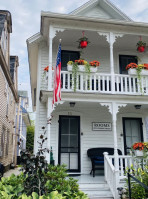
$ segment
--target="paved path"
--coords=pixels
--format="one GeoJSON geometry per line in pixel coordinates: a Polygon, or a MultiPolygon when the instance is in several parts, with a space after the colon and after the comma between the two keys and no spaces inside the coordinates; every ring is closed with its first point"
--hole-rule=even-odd
{"type": "Polygon", "coordinates": [[[17,168],[8,170],[8,171],[4,173],[4,177],[8,177],[12,175],[10,174],[14,174],[17,175],[21,173],[20,168],[20,167],[17,168]]]}

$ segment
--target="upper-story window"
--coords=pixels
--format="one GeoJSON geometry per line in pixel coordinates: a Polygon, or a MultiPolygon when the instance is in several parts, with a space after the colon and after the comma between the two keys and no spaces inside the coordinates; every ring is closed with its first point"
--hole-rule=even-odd
{"type": "Polygon", "coordinates": [[[74,61],[79,59],[80,57],[80,52],[76,51],[72,51],[62,50],[61,55],[61,69],[64,71],[68,70],[67,69],[67,62],[70,61],[74,61]]]}
{"type": "Polygon", "coordinates": [[[129,63],[136,63],[137,64],[138,63],[137,56],[125,55],[119,55],[119,60],[120,70],[120,74],[128,74],[128,70],[127,72],[126,67],[129,63]]]}

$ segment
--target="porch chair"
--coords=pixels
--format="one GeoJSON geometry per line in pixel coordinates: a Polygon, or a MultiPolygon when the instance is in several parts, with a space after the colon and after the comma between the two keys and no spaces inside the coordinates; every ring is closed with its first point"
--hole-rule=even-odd
{"type": "MultiPolygon", "coordinates": [[[[92,167],[90,174],[94,173],[93,174],[93,177],[95,177],[95,171],[98,170],[104,170],[104,157],[103,153],[106,152],[108,152],[109,155],[113,155],[114,153],[114,148],[110,148],[103,147],[99,148],[91,148],[87,150],[87,154],[90,159],[91,159],[92,167]]],[[[121,155],[122,155],[122,153],[118,148],[118,154],[121,155]]],[[[113,163],[114,165],[114,162],[113,163]]]]}

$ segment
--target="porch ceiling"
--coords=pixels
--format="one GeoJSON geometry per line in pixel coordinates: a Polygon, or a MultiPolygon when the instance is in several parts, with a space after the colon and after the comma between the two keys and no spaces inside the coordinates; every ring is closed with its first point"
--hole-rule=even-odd
{"type": "MultiPolygon", "coordinates": [[[[63,39],[62,40],[63,45],[67,46],[71,46],[76,47],[78,46],[78,39],[82,37],[82,31],[78,30],[66,30],[62,32],[58,32],[56,36],[53,41],[57,44],[59,41],[59,39],[63,39]]],[[[123,37],[119,37],[117,38],[115,43],[114,44],[114,48],[122,50],[126,50],[127,51],[131,50],[135,52],[136,52],[136,45],[139,40],[139,36],[141,35],[130,35],[125,34],[127,35],[123,35],[123,37]]],[[[87,36],[90,42],[89,46],[110,47],[107,41],[105,36],[101,36],[96,32],[98,31],[85,31],[85,36],[87,36]]],[[[142,40],[147,43],[148,43],[148,37],[144,36],[143,35],[142,40]]]]}

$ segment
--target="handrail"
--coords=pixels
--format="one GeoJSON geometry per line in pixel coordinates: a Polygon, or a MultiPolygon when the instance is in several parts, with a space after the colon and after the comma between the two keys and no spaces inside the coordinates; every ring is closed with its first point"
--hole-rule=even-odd
{"type": "Polygon", "coordinates": [[[133,176],[128,172],[127,176],[128,174],[128,183],[129,195],[129,199],[131,199],[131,185],[130,178],[131,178],[139,184],[145,189],[148,190],[148,186],[147,186],[143,183],[138,180],[138,179],[133,176]]]}

